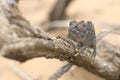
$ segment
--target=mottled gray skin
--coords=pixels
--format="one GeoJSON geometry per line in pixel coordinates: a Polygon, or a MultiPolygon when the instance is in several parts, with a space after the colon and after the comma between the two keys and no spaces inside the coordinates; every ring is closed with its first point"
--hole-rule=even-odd
{"type": "Polygon", "coordinates": [[[78,44],[81,48],[82,46],[81,51],[81,52],[87,48],[93,48],[94,50],[93,54],[95,57],[96,53],[96,37],[94,27],[95,26],[91,23],[93,22],[87,21],[88,22],[81,21],[79,22],[75,21],[71,21],[69,25],[70,25],[68,32],[68,38],[69,38],[75,41],[76,42],[78,42],[78,44]]]}

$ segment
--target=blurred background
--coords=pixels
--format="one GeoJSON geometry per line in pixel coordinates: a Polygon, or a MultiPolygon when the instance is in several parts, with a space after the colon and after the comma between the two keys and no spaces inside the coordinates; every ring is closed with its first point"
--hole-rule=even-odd
{"type": "MultiPolygon", "coordinates": [[[[69,26],[69,22],[72,20],[79,20],[77,21],[83,20],[88,21],[92,21],[95,26],[96,34],[100,31],[103,30],[105,30],[115,25],[120,25],[120,0],[21,0],[19,4],[19,7],[24,17],[28,20],[29,20],[32,26],[37,26],[41,27],[44,31],[56,36],[59,35],[64,36],[64,38],[67,34],[67,30],[69,26]]],[[[19,62],[1,57],[0,58],[0,80],[47,80],[49,76],[53,74],[58,68],[64,64],[64,62],[62,62],[56,59],[52,59],[38,58],[32,59],[23,63],[19,63],[19,62]]],[[[79,68],[74,66],[71,70],[63,75],[59,80],[105,80],[87,71],[82,68],[79,68]]],[[[113,44],[114,45],[120,45],[120,35],[115,34],[111,34],[107,36],[103,39],[113,44]]]]}

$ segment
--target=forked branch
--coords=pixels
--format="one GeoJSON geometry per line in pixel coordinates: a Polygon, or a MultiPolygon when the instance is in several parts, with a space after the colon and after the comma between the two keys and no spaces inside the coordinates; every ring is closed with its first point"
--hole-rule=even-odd
{"type": "Polygon", "coordinates": [[[38,57],[54,58],[58,59],[62,61],[68,61],[68,62],[78,66],[81,67],[82,67],[91,72],[104,78],[108,80],[120,80],[120,68],[116,66],[112,63],[105,60],[96,55],[96,57],[93,57],[92,55],[92,51],[91,49],[87,49],[82,52],[82,53],[79,51],[80,47],[78,46],[76,42],[75,42],[70,39],[59,37],[60,36],[56,37],[52,36],[46,33],[41,31],[40,29],[36,29],[32,27],[28,21],[22,16],[18,13],[21,12],[18,10],[17,3],[18,0],[0,0],[0,9],[1,13],[0,14],[4,16],[1,17],[5,20],[0,20],[0,27],[1,25],[0,34],[0,41],[1,39],[0,46],[0,54],[5,57],[17,60],[23,62],[30,59],[38,57]],[[80,54],[76,56],[74,55],[78,53],[80,54]],[[17,35],[14,37],[13,33],[17,35]],[[2,31],[3,30],[5,31],[2,31]]]}

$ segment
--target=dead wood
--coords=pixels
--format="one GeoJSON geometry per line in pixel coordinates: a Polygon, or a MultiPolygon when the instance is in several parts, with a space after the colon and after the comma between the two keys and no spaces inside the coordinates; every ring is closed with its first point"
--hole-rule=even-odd
{"type": "Polygon", "coordinates": [[[72,0],[58,0],[54,7],[53,6],[53,10],[50,12],[49,19],[51,21],[58,20],[64,18],[65,16],[65,11],[68,5],[71,1],[72,0]]]}
{"type": "Polygon", "coordinates": [[[39,57],[54,58],[58,59],[62,61],[68,61],[68,62],[73,64],[74,65],[78,65],[76,66],[82,67],[91,72],[106,79],[107,80],[120,80],[120,68],[115,65],[111,62],[107,61],[103,58],[102,58],[97,55],[95,56],[97,57],[93,57],[92,54],[93,51],[91,49],[87,49],[82,52],[82,54],[79,50],[80,48],[77,44],[77,43],[69,39],[60,37],[61,36],[55,37],[50,35],[46,33],[41,31],[39,28],[35,28],[31,26],[29,22],[22,16],[17,6],[18,2],[17,4],[16,0],[0,0],[0,9],[1,13],[0,14],[2,19],[0,19],[0,28],[1,26],[0,33],[0,54],[5,57],[23,62],[33,58],[39,57]],[[74,55],[78,53],[80,54],[76,56],[74,55]]]}
{"type": "Polygon", "coordinates": [[[113,45],[105,41],[102,41],[98,44],[97,49],[98,47],[98,52],[105,53],[103,56],[107,61],[111,62],[115,65],[117,65],[115,66],[120,68],[120,47],[116,46],[113,45]]]}

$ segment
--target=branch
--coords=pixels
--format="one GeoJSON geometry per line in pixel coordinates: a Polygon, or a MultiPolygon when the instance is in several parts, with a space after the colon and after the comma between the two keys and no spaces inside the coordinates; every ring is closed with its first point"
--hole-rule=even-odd
{"type": "Polygon", "coordinates": [[[0,10],[3,12],[1,12],[3,19],[0,20],[7,26],[5,27],[9,27],[8,28],[12,27],[12,29],[16,32],[18,36],[25,37],[29,37],[27,36],[32,37],[33,37],[37,36],[35,32],[32,30],[34,30],[30,24],[29,21],[26,20],[22,15],[17,5],[19,1],[20,0],[0,0],[0,10]],[[3,20],[4,18],[5,20],[6,21],[3,20]]]}
{"type": "Polygon", "coordinates": [[[118,26],[114,26],[116,27],[112,27],[112,28],[108,30],[102,31],[97,35],[98,37],[97,38],[97,42],[101,40],[104,36],[108,35],[108,34],[117,30],[120,30],[120,27],[118,26]]]}
{"type": "Polygon", "coordinates": [[[69,71],[72,66],[72,64],[71,63],[67,63],[65,64],[57,70],[54,74],[50,76],[48,80],[56,80],[60,77],[66,72],[69,71]]]}
{"type": "Polygon", "coordinates": [[[25,80],[35,80],[30,77],[24,72],[19,68],[12,63],[11,62],[7,62],[7,66],[12,70],[18,75],[25,80]]]}
{"type": "Polygon", "coordinates": [[[104,55],[106,60],[113,63],[116,67],[120,67],[120,47],[115,47],[117,46],[112,45],[109,43],[105,41],[101,41],[97,47],[99,52],[104,53],[106,53],[104,55]]]}
{"type": "Polygon", "coordinates": [[[10,44],[6,46],[2,49],[0,53],[4,56],[6,57],[20,61],[25,61],[29,59],[36,58],[34,57],[39,57],[54,58],[59,59],[63,61],[67,61],[74,64],[75,65],[80,66],[78,67],[83,67],[89,71],[94,73],[109,80],[119,80],[119,68],[118,68],[114,65],[111,63],[104,60],[98,56],[95,58],[91,56],[93,55],[89,54],[93,52],[89,50],[84,51],[84,52],[77,56],[73,56],[77,53],[79,53],[78,46],[74,45],[75,43],[76,42],[68,41],[64,40],[60,38],[58,39],[53,39],[51,38],[50,40],[41,38],[41,39],[31,39],[26,38],[28,39],[22,39],[16,42],[17,43],[10,44]],[[74,49],[75,48],[77,49],[74,49]]]}
{"type": "Polygon", "coordinates": [[[72,0],[58,0],[54,7],[53,6],[53,10],[50,12],[49,19],[51,21],[57,20],[61,19],[65,17],[65,11],[67,7],[71,1],[72,0]]]}
{"type": "MultiPolygon", "coordinates": [[[[68,61],[68,62],[78,66],[81,67],[82,67],[91,72],[104,78],[108,80],[120,80],[119,75],[120,77],[120,69],[110,62],[108,62],[102,58],[98,57],[100,56],[93,57],[92,54],[93,51],[89,49],[86,49],[82,54],[79,50],[80,48],[77,44],[77,43],[69,39],[65,38],[58,37],[54,37],[46,33],[45,33],[38,29],[32,28],[32,27],[28,21],[20,14],[16,4],[18,3],[14,2],[12,3],[8,2],[13,0],[11,0],[0,0],[0,1],[4,1],[0,2],[0,8],[2,12],[3,16],[4,20],[5,18],[4,24],[0,21],[0,25],[1,24],[5,26],[4,27],[2,26],[0,31],[2,31],[3,33],[0,32],[0,38],[1,40],[5,40],[5,42],[3,44],[1,41],[2,46],[1,47],[0,54],[5,57],[17,60],[23,62],[30,59],[38,57],[54,58],[58,59],[62,61],[68,61]],[[16,37],[15,41],[11,41],[12,35],[14,32],[19,37],[16,37]],[[80,55],[75,56],[75,54],[77,54],[79,53],[80,55]],[[7,4],[2,4],[4,3],[3,2],[6,3],[7,4]],[[4,30],[4,32],[3,32],[2,30],[4,30]],[[2,38],[1,36],[2,35],[2,38]]],[[[14,0],[15,1],[17,0],[14,0]]]]}

